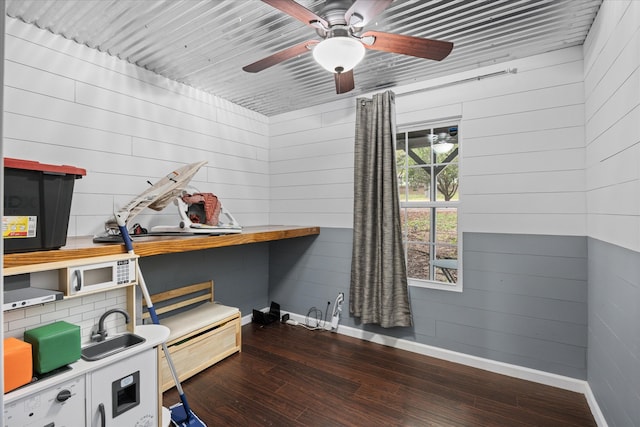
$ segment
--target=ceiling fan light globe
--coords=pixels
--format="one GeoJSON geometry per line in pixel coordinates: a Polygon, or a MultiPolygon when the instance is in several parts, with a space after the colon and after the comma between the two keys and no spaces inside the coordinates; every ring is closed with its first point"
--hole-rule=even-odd
{"type": "Polygon", "coordinates": [[[353,38],[340,36],[328,38],[322,41],[315,46],[313,50],[314,59],[324,68],[328,71],[335,73],[348,71],[354,68],[363,58],[365,54],[365,49],[361,42],[353,38]]]}

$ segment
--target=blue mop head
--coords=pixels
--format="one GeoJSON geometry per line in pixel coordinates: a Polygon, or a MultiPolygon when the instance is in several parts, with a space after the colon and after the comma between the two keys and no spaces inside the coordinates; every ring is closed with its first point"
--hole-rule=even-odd
{"type": "Polygon", "coordinates": [[[171,419],[174,426],[179,427],[207,427],[205,423],[200,420],[193,412],[194,411],[189,411],[189,415],[188,417],[184,407],[184,406],[181,402],[175,404],[169,408],[171,413],[171,419]]]}

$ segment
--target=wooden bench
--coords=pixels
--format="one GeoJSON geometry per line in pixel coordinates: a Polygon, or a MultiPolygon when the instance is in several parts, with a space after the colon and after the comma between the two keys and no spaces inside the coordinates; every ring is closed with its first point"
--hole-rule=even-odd
{"type": "MultiPolygon", "coordinates": [[[[208,281],[163,292],[151,296],[151,300],[163,326],[167,326],[171,331],[166,343],[181,382],[232,354],[241,351],[241,315],[239,309],[214,302],[213,281],[208,281]]],[[[164,352],[160,353],[159,378],[160,394],[175,385],[174,381],[167,364],[164,352]]],[[[142,314],[143,321],[151,317],[146,309],[142,314]]]]}

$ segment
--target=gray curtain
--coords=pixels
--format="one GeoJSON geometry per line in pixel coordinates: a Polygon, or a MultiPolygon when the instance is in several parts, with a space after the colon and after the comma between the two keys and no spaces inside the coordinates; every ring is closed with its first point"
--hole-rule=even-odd
{"type": "Polygon", "coordinates": [[[405,261],[402,242],[395,160],[395,103],[393,91],[373,95],[371,100],[364,98],[357,98],[356,117],[354,191],[354,231],[350,291],[350,313],[364,324],[374,323],[384,327],[411,326],[412,321],[409,301],[405,261]]]}

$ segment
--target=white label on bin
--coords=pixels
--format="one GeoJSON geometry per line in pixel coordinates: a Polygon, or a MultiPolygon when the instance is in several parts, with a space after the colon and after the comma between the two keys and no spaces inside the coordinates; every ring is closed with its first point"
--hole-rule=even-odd
{"type": "Polygon", "coordinates": [[[37,216],[3,216],[2,223],[3,238],[7,239],[16,238],[32,238],[36,237],[37,216]]]}

